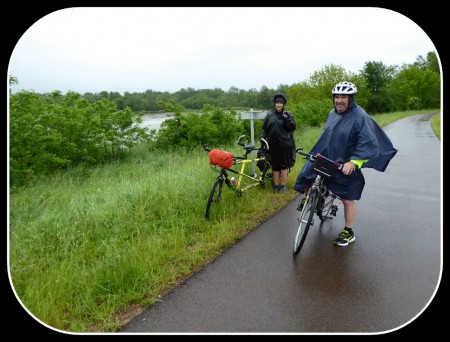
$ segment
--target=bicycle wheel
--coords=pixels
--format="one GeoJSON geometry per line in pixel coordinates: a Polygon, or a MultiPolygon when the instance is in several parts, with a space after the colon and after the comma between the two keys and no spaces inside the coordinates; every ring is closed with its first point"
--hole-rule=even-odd
{"type": "Polygon", "coordinates": [[[319,217],[321,221],[323,221],[327,218],[331,218],[330,215],[330,211],[332,211],[334,201],[337,198],[336,195],[327,193],[327,195],[322,197],[323,204],[320,210],[317,210],[317,214],[319,217]]]}
{"type": "Polygon", "coordinates": [[[293,255],[297,255],[299,253],[303,245],[307,235],[310,227],[313,223],[313,218],[315,210],[317,205],[318,197],[318,193],[317,189],[311,189],[308,198],[304,204],[298,220],[299,221],[294,243],[293,255]]]}
{"type": "Polygon", "coordinates": [[[210,214],[211,208],[212,203],[219,203],[221,198],[222,191],[223,185],[224,180],[222,178],[218,177],[212,187],[208,200],[206,208],[205,218],[208,219],[210,218],[210,214]]]}

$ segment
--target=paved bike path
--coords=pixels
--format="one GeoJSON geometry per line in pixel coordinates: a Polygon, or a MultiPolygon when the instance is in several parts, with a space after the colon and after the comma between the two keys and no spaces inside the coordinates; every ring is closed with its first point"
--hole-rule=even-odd
{"type": "Polygon", "coordinates": [[[266,334],[327,333],[359,333],[380,334],[407,328],[426,313],[440,283],[442,266],[441,183],[441,144],[432,131],[428,115],[424,114],[402,119],[385,126],[385,130],[399,151],[384,173],[368,169],[364,171],[366,186],[358,206],[358,215],[355,225],[356,243],[344,248],[333,246],[332,242],[343,227],[343,208],[341,203],[336,218],[320,225],[317,218],[315,225],[311,228],[304,246],[297,257],[292,256],[292,245],[296,229],[297,201],[293,201],[181,285],[163,297],[160,301],[125,325],[120,334],[165,333],[262,333],[266,334]]]}

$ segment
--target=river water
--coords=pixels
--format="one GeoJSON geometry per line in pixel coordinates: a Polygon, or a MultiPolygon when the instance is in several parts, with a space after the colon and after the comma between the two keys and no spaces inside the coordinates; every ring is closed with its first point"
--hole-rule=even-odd
{"type": "Polygon", "coordinates": [[[143,120],[141,124],[140,123],[140,127],[152,129],[150,130],[157,130],[159,129],[162,122],[171,117],[166,115],[168,114],[163,113],[161,114],[147,114],[143,115],[142,120],[143,120]]]}
{"type": "MultiPolygon", "coordinates": [[[[162,122],[169,118],[173,118],[173,113],[154,113],[150,114],[144,114],[142,118],[143,120],[139,127],[141,127],[157,130],[159,129],[162,122]]],[[[265,115],[266,115],[267,111],[255,111],[254,118],[257,119],[264,119],[265,115]]],[[[245,118],[248,119],[248,112],[240,113],[246,115],[245,118]]]]}

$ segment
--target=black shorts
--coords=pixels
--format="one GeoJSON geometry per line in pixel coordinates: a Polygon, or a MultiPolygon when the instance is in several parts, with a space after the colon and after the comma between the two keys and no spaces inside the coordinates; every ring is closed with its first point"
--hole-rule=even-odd
{"type": "Polygon", "coordinates": [[[284,167],[286,166],[276,163],[272,162],[271,165],[273,171],[280,171],[288,168],[284,167]]]}

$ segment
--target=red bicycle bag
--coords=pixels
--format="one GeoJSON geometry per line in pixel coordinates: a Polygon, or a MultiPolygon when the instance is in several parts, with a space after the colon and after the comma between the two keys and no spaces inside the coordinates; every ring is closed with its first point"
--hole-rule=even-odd
{"type": "Polygon", "coordinates": [[[231,168],[233,161],[234,156],[232,153],[223,151],[216,149],[212,149],[209,153],[210,164],[219,166],[223,168],[231,168]]]}

